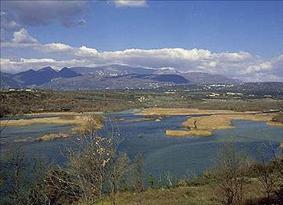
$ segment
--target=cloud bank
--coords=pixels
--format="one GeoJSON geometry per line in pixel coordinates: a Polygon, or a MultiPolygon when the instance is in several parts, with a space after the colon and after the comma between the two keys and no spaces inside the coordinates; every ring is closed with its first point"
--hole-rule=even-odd
{"type": "Polygon", "coordinates": [[[38,69],[44,66],[52,66],[58,69],[67,66],[86,66],[91,67],[99,65],[114,63],[148,67],[158,69],[165,67],[171,67],[181,72],[203,72],[217,74],[221,74],[230,77],[246,81],[283,81],[283,55],[278,56],[270,59],[263,59],[250,53],[241,51],[239,52],[214,52],[203,49],[166,48],[150,49],[129,49],[118,51],[98,51],[97,49],[88,47],[84,45],[79,47],[75,47],[62,43],[53,43],[45,44],[39,43],[36,39],[29,35],[25,29],[19,32],[15,32],[12,41],[1,44],[1,49],[14,49],[12,50],[23,49],[29,51],[29,53],[34,52],[42,58],[27,58],[23,56],[20,58],[14,59],[5,58],[1,59],[1,69],[6,72],[16,72],[31,69],[38,69]],[[47,54],[50,58],[46,58],[47,54]]]}

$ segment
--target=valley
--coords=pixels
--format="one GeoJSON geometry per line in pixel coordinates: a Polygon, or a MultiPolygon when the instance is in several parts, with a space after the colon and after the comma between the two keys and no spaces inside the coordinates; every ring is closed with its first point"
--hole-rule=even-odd
{"type": "Polygon", "coordinates": [[[0,205],[283,205],[283,12],[283,1],[241,1],[137,0],[1,0],[0,68],[0,205]]]}
{"type": "MultiPolygon", "coordinates": [[[[173,197],[178,197],[178,204],[186,203],[187,200],[196,201],[193,203],[216,204],[210,191],[217,188],[212,178],[205,176],[216,166],[220,150],[232,143],[238,151],[249,156],[250,160],[256,163],[260,162],[262,155],[268,163],[274,159],[274,153],[281,153],[283,140],[282,115],[283,103],[281,85],[277,83],[262,83],[257,85],[251,84],[227,85],[217,84],[168,86],[154,89],[82,90],[52,90],[37,88],[12,88],[2,89],[0,93],[1,101],[1,154],[8,157],[10,153],[16,153],[17,149],[24,150],[25,159],[37,159],[46,163],[52,167],[64,167],[68,165],[68,153],[72,150],[76,150],[80,144],[87,140],[82,133],[95,125],[95,136],[115,140],[117,152],[125,153],[131,163],[135,162],[136,156],[143,155],[143,176],[142,180],[146,187],[146,191],[136,194],[128,190],[128,185],[116,196],[118,202],[122,204],[126,201],[135,204],[140,197],[146,197],[146,201],[150,204],[164,204],[164,200],[170,204],[173,197]],[[201,191],[203,195],[195,194],[195,190],[201,191]],[[91,122],[92,116],[99,121],[91,122]],[[239,93],[241,86],[247,87],[239,93]],[[157,201],[152,195],[160,197],[157,201]],[[164,193],[169,196],[167,200],[164,193]]],[[[255,187],[259,187],[258,182],[247,176],[253,182],[249,184],[249,197],[264,197],[260,192],[254,192],[255,187]]],[[[101,199],[101,203],[109,204],[112,199],[106,195],[101,199]]]]}

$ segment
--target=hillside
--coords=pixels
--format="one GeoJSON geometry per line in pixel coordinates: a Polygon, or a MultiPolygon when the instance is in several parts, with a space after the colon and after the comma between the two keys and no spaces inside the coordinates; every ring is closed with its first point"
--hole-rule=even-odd
{"type": "Polygon", "coordinates": [[[72,70],[83,75],[87,75],[89,74],[99,76],[116,76],[132,74],[151,74],[156,70],[142,67],[131,66],[115,64],[110,64],[112,65],[108,65],[93,67],[75,67],[69,68],[72,70]]]}
{"type": "Polygon", "coordinates": [[[0,85],[1,85],[0,87],[2,88],[9,87],[18,88],[22,87],[21,83],[11,77],[14,75],[8,73],[0,72],[0,85]]]}
{"type": "Polygon", "coordinates": [[[54,70],[50,67],[46,67],[37,71],[33,70],[30,70],[18,73],[12,76],[12,80],[13,79],[25,86],[32,85],[40,85],[46,82],[52,81],[50,80],[57,77],[59,77],[57,71],[54,70]]]}
{"type": "Polygon", "coordinates": [[[205,73],[201,72],[189,72],[181,74],[187,79],[193,83],[200,84],[236,84],[240,82],[239,80],[235,80],[224,76],[222,75],[205,73]]]}
{"type": "Polygon", "coordinates": [[[93,90],[106,89],[152,89],[165,86],[173,86],[179,84],[190,83],[184,77],[176,75],[152,75],[128,74],[130,75],[113,76],[109,76],[105,77],[94,75],[85,75],[77,77],[66,79],[55,79],[52,81],[41,86],[43,88],[53,89],[68,90],[90,90],[95,89],[93,90]]]}

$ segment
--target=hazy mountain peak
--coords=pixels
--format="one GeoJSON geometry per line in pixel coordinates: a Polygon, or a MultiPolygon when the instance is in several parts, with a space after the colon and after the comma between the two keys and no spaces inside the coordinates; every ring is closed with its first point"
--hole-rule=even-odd
{"type": "Polygon", "coordinates": [[[46,67],[44,67],[38,70],[38,71],[42,72],[43,71],[50,71],[54,72],[52,71],[56,72],[52,67],[48,66],[46,67]]]}
{"type": "Polygon", "coordinates": [[[163,67],[158,69],[153,73],[158,74],[179,74],[181,73],[174,68],[172,67],[163,67]]]}
{"type": "Polygon", "coordinates": [[[82,75],[74,71],[67,67],[65,67],[61,69],[58,73],[60,77],[64,78],[68,78],[80,76],[82,75]]]}
{"type": "Polygon", "coordinates": [[[65,70],[69,70],[71,68],[65,67],[64,67],[60,69],[60,71],[65,70]]]}
{"type": "Polygon", "coordinates": [[[163,70],[177,71],[176,70],[176,69],[172,67],[163,67],[158,69],[163,70]]]}

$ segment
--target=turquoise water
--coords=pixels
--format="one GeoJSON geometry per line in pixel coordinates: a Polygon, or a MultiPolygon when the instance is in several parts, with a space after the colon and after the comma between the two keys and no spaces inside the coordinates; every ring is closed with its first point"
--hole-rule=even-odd
{"type": "MultiPolygon", "coordinates": [[[[142,153],[144,157],[146,173],[158,176],[168,171],[173,175],[179,176],[186,175],[198,175],[213,165],[216,159],[218,152],[222,145],[228,142],[234,142],[236,146],[249,155],[251,159],[258,160],[263,154],[268,160],[272,155],[272,149],[279,149],[279,145],[283,140],[283,129],[278,127],[272,127],[263,122],[243,121],[233,121],[235,128],[216,131],[212,137],[198,137],[176,138],[168,137],[164,134],[166,129],[176,129],[181,128],[181,123],[189,117],[185,116],[172,116],[163,118],[159,121],[145,119],[130,112],[122,112],[107,115],[105,126],[99,133],[101,135],[113,136],[119,139],[119,151],[127,152],[131,159],[138,153],[142,153]]],[[[61,162],[64,160],[63,153],[66,148],[70,147],[75,139],[75,136],[68,139],[59,139],[54,141],[44,142],[32,142],[34,138],[47,133],[66,132],[70,132],[71,126],[40,124],[42,125],[34,125],[30,126],[9,128],[5,129],[1,136],[2,147],[8,149],[9,146],[15,146],[19,144],[25,147],[30,155],[44,157],[56,162],[61,162]],[[20,139],[29,139],[25,142],[14,142],[20,139]]]]}

